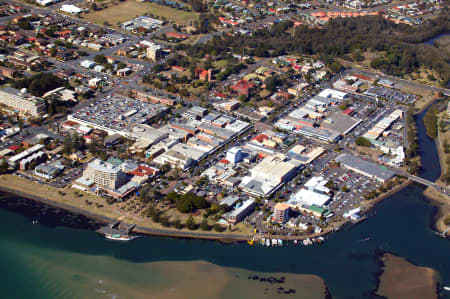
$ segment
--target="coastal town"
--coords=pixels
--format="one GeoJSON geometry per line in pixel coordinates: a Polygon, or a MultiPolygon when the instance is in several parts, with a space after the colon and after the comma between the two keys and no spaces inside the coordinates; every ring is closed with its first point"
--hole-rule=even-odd
{"type": "MultiPolygon", "coordinates": [[[[411,183],[419,184],[440,201],[443,209],[435,227],[446,238],[450,226],[449,189],[450,178],[449,159],[450,94],[448,58],[450,39],[447,33],[429,45],[423,40],[402,40],[401,45],[355,45],[340,54],[334,44],[323,50],[312,41],[299,45],[289,42],[324,32],[324,41],[333,34],[332,27],[353,22],[360,28],[361,22],[381,22],[399,34],[428,31],[437,35],[448,32],[448,6],[442,1],[306,1],[168,1],[113,1],[53,0],[17,1],[3,0],[0,4],[0,190],[39,200],[109,222],[103,232],[109,239],[128,240],[130,230],[157,235],[215,239],[231,239],[278,247],[288,240],[305,245],[323,242],[326,234],[366,219],[379,201],[411,183]],[[417,137],[416,116],[425,111],[426,135],[436,140],[441,164],[441,177],[434,179],[419,176],[422,165],[417,137]],[[404,58],[419,44],[411,59],[404,58]],[[279,50],[271,48],[272,43],[281,45],[279,50]]],[[[382,40],[380,31],[373,40],[382,40]]]]}

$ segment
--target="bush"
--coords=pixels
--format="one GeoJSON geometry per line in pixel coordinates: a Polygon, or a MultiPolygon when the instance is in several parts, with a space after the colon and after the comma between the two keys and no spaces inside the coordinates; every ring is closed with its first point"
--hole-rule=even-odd
{"type": "Polygon", "coordinates": [[[213,229],[217,232],[222,232],[226,229],[223,227],[219,224],[214,224],[213,229]]]}

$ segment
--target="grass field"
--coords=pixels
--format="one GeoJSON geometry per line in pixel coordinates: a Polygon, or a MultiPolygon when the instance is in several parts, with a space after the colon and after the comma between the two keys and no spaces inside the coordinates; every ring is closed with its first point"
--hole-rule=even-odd
{"type": "Polygon", "coordinates": [[[172,21],[179,25],[190,25],[191,21],[198,19],[198,14],[194,12],[188,12],[161,5],[155,3],[143,2],[139,2],[135,0],[129,0],[115,4],[109,4],[108,8],[96,11],[92,11],[82,16],[87,20],[102,25],[107,22],[117,28],[118,27],[117,23],[126,21],[146,13],[165,18],[169,21],[172,21]]]}

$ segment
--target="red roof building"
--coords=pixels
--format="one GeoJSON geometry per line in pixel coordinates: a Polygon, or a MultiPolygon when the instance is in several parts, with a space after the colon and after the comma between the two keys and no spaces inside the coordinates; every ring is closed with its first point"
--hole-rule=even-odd
{"type": "Polygon", "coordinates": [[[259,143],[263,143],[265,139],[266,140],[267,140],[270,138],[266,135],[264,134],[260,134],[258,135],[251,140],[253,140],[257,141],[259,143]]]}
{"type": "Polygon", "coordinates": [[[354,111],[354,109],[350,108],[345,109],[342,113],[348,115],[352,115],[354,111]]]}
{"type": "Polygon", "coordinates": [[[250,92],[255,86],[255,84],[247,81],[245,80],[241,80],[238,82],[230,88],[234,91],[239,95],[246,95],[248,98],[248,96],[250,92]]]}
{"type": "Polygon", "coordinates": [[[130,173],[130,174],[141,177],[144,176],[152,177],[157,171],[157,169],[143,165],[139,165],[136,169],[131,172],[130,173]]]}
{"type": "Polygon", "coordinates": [[[14,145],[11,146],[7,148],[15,152],[16,151],[20,148],[20,146],[14,145]]]}
{"type": "Polygon", "coordinates": [[[174,32],[170,32],[166,34],[166,36],[175,38],[180,39],[187,39],[188,37],[187,35],[174,32]]]}

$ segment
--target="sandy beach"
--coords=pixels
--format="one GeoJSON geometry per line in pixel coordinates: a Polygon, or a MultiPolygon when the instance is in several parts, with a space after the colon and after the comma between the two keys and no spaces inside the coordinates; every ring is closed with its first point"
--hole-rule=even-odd
{"type": "Polygon", "coordinates": [[[379,295],[384,296],[390,299],[404,298],[413,299],[424,299],[422,298],[432,299],[437,298],[437,274],[435,270],[427,267],[420,267],[412,264],[405,259],[386,252],[382,257],[381,260],[384,266],[384,270],[380,277],[380,281],[378,289],[376,293],[379,295]]]}

